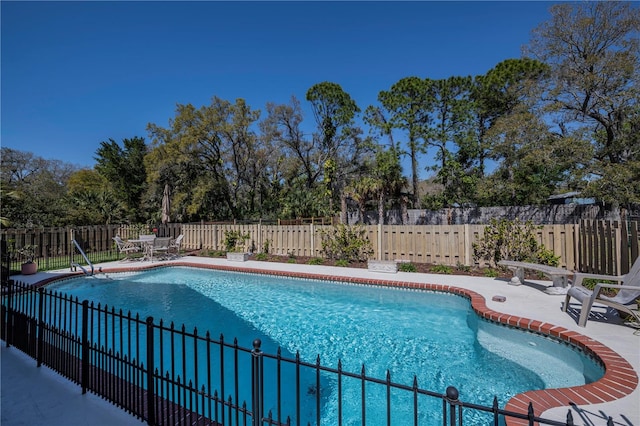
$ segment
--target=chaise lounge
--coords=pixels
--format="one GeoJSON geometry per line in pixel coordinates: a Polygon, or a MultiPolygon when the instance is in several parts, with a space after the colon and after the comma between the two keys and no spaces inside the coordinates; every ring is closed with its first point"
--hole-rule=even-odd
{"type": "Polygon", "coordinates": [[[573,286],[568,290],[562,310],[566,313],[569,306],[570,299],[574,298],[581,302],[581,309],[578,321],[578,326],[585,327],[587,321],[595,303],[601,304],[626,313],[633,317],[638,324],[640,324],[640,314],[637,309],[636,301],[640,298],[640,257],[635,260],[630,272],[624,275],[617,276],[583,273],[576,273],[574,280],[573,286]],[[594,290],[590,290],[581,285],[585,278],[591,278],[595,279],[619,282],[621,284],[613,284],[599,283],[595,286],[594,290]],[[619,289],[618,293],[612,297],[601,294],[602,289],[619,289]]]}

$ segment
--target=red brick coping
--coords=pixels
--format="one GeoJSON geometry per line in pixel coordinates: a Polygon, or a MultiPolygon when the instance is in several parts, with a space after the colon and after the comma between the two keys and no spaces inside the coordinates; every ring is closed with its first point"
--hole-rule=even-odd
{"type": "MultiPolygon", "coordinates": [[[[586,385],[563,388],[529,391],[516,395],[510,399],[505,408],[507,410],[527,414],[529,403],[533,405],[534,412],[538,417],[546,410],[557,407],[568,407],[572,404],[581,405],[595,404],[613,401],[631,394],[638,385],[639,379],[632,366],[617,353],[599,342],[577,332],[555,325],[495,311],[487,307],[484,297],[474,291],[447,285],[396,281],[295,272],[276,271],[264,269],[217,265],[206,265],[180,261],[169,264],[161,264],[135,268],[121,267],[102,269],[103,273],[129,272],[168,266],[182,266],[230,271],[347,282],[352,283],[447,292],[459,295],[470,299],[473,310],[482,318],[548,336],[552,336],[576,346],[601,362],[605,370],[603,377],[597,381],[586,385]]],[[[76,272],[42,280],[35,285],[40,286],[60,279],[83,274],[76,272]]],[[[508,426],[528,424],[527,420],[509,419],[508,426]]]]}

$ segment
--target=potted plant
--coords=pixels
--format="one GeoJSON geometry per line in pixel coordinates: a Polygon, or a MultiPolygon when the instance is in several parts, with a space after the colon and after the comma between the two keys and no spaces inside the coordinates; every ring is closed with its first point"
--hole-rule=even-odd
{"type": "Polygon", "coordinates": [[[37,263],[34,262],[36,246],[34,245],[26,245],[16,251],[24,258],[27,260],[21,265],[21,275],[29,275],[37,273],[37,263]]]}
{"type": "Polygon", "coordinates": [[[246,261],[248,258],[248,253],[243,251],[244,245],[246,240],[250,238],[250,234],[243,234],[237,230],[233,230],[225,232],[225,246],[227,253],[227,260],[236,261],[246,261]]]}

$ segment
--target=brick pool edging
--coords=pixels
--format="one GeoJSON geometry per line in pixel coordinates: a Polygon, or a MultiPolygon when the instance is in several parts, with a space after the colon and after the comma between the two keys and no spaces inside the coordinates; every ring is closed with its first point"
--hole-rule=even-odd
{"type": "MultiPolygon", "coordinates": [[[[604,376],[595,382],[580,386],[529,391],[513,396],[506,405],[505,410],[527,414],[530,402],[537,416],[549,409],[559,407],[569,407],[573,405],[597,404],[614,401],[630,394],[637,388],[639,380],[634,368],[617,353],[603,344],[579,333],[556,325],[492,310],[486,306],[485,298],[474,291],[448,285],[350,277],[325,274],[277,271],[266,269],[218,265],[206,265],[184,261],[177,261],[170,264],[160,264],[134,268],[128,267],[102,268],[101,273],[129,272],[171,266],[182,266],[229,271],[347,282],[360,284],[448,292],[468,298],[474,311],[483,318],[488,320],[559,339],[575,346],[598,359],[605,369],[604,376]]],[[[82,272],[75,272],[46,279],[34,284],[39,286],[71,276],[82,275],[82,272]]],[[[527,420],[509,419],[507,425],[512,426],[529,424],[527,420]]]]}

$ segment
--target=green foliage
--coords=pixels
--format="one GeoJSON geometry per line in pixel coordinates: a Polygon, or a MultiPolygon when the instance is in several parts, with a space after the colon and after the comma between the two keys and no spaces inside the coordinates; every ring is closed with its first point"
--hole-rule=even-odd
{"type": "Polygon", "coordinates": [[[350,226],[342,224],[338,224],[321,231],[323,237],[322,242],[322,250],[329,259],[341,259],[351,262],[366,261],[373,253],[373,249],[371,243],[366,235],[366,229],[362,226],[350,226]]]}
{"type": "Polygon", "coordinates": [[[447,265],[436,265],[431,268],[431,272],[435,273],[446,274],[452,274],[453,272],[453,268],[447,265]]]}
{"type": "Polygon", "coordinates": [[[26,245],[21,248],[16,250],[17,253],[24,259],[25,263],[31,263],[34,261],[37,247],[37,245],[26,245]]]}
{"type": "Polygon", "coordinates": [[[263,244],[262,253],[267,254],[269,253],[270,245],[270,240],[266,239],[263,244]]]}
{"type": "Polygon", "coordinates": [[[409,262],[402,262],[398,264],[398,271],[403,272],[417,272],[417,268],[413,263],[409,262]]]}
{"type": "Polygon", "coordinates": [[[491,268],[485,268],[484,271],[484,275],[485,277],[494,278],[499,276],[499,272],[497,269],[491,268]]]}
{"type": "Polygon", "coordinates": [[[296,263],[296,259],[294,256],[293,258],[289,258],[287,261],[287,263],[294,264],[296,263]]]}
{"type": "Polygon", "coordinates": [[[122,146],[112,139],[100,143],[100,147],[96,152],[96,161],[95,170],[111,184],[117,201],[125,205],[131,221],[138,221],[142,219],[140,208],[142,197],[146,189],[146,180],[147,176],[146,169],[143,165],[147,149],[144,138],[135,137],[131,139],[123,139],[122,146]]]}
{"type": "Polygon", "coordinates": [[[343,259],[340,259],[335,262],[335,266],[343,267],[347,267],[349,266],[349,262],[347,260],[343,259]]]}
{"type": "Polygon", "coordinates": [[[308,264],[311,265],[321,265],[324,263],[324,259],[317,257],[309,259],[308,264]]]}
{"type": "Polygon", "coordinates": [[[518,219],[512,221],[505,219],[498,220],[492,219],[490,225],[485,227],[484,236],[477,242],[473,243],[475,261],[487,260],[494,265],[503,259],[536,263],[554,266],[559,265],[559,257],[554,255],[552,251],[548,250],[536,240],[535,230],[542,227],[533,226],[532,221],[522,222],[518,219]]]}
{"type": "Polygon", "coordinates": [[[459,271],[464,272],[470,272],[471,270],[471,266],[462,264],[463,263],[458,262],[456,265],[456,269],[459,271]]]}
{"type": "Polygon", "coordinates": [[[224,241],[225,247],[228,252],[239,251],[243,248],[245,241],[250,238],[250,234],[243,234],[238,230],[232,230],[226,232],[224,241]]]}
{"type": "Polygon", "coordinates": [[[255,256],[255,260],[262,261],[266,261],[268,258],[269,257],[267,253],[265,252],[260,252],[262,253],[257,253],[255,256]]]}

